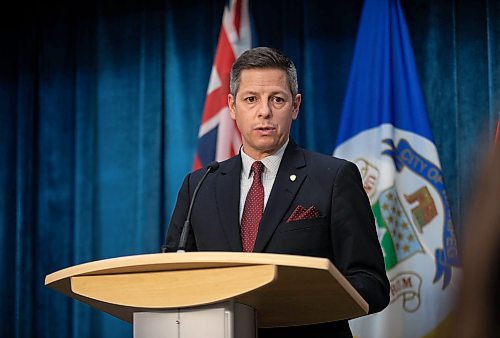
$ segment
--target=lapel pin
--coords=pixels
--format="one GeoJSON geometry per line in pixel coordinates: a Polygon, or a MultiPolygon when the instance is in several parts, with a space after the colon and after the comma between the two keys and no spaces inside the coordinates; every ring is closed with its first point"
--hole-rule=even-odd
{"type": "Polygon", "coordinates": [[[289,177],[292,182],[294,182],[296,180],[297,176],[295,174],[291,174],[293,175],[289,175],[291,176],[289,177]]]}

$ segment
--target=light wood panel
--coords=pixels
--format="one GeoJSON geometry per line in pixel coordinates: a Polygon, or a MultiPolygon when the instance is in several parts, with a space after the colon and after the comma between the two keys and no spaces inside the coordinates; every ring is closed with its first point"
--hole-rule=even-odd
{"type": "Polygon", "coordinates": [[[202,304],[208,304],[230,299],[270,283],[274,280],[277,273],[275,265],[256,265],[254,266],[198,269],[174,271],[130,273],[102,275],[79,276],[71,277],[71,287],[73,292],[82,296],[117,305],[157,309],[196,306],[202,304]]]}

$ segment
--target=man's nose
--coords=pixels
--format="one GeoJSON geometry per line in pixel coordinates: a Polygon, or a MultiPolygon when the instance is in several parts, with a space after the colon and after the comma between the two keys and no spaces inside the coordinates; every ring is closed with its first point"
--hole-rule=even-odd
{"type": "Polygon", "coordinates": [[[258,113],[259,117],[266,118],[272,116],[271,102],[268,100],[262,100],[262,102],[259,107],[258,113]]]}

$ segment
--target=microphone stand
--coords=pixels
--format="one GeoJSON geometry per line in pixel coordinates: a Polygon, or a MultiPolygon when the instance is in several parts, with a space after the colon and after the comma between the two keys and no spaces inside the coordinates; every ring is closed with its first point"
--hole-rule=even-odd
{"type": "MultiPolygon", "coordinates": [[[[186,252],[186,248],[188,236],[191,226],[191,216],[192,210],[196,197],[201,186],[208,174],[215,172],[218,168],[220,164],[216,161],[212,161],[207,167],[206,171],[197,185],[194,191],[188,211],[186,219],[183,225],[177,252],[182,253],[186,252]]],[[[162,254],[167,252],[167,243],[168,231],[161,249],[162,254]]]]}

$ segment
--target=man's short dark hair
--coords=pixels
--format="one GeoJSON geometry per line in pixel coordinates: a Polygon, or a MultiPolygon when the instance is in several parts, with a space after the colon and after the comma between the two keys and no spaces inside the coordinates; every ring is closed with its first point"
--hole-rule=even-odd
{"type": "Polygon", "coordinates": [[[235,97],[239,87],[242,70],[249,69],[279,69],[286,72],[288,85],[293,97],[295,97],[298,93],[298,84],[296,68],[293,62],[288,57],[278,50],[270,47],[258,47],[246,51],[236,60],[232,67],[230,75],[230,93],[235,97]]]}

